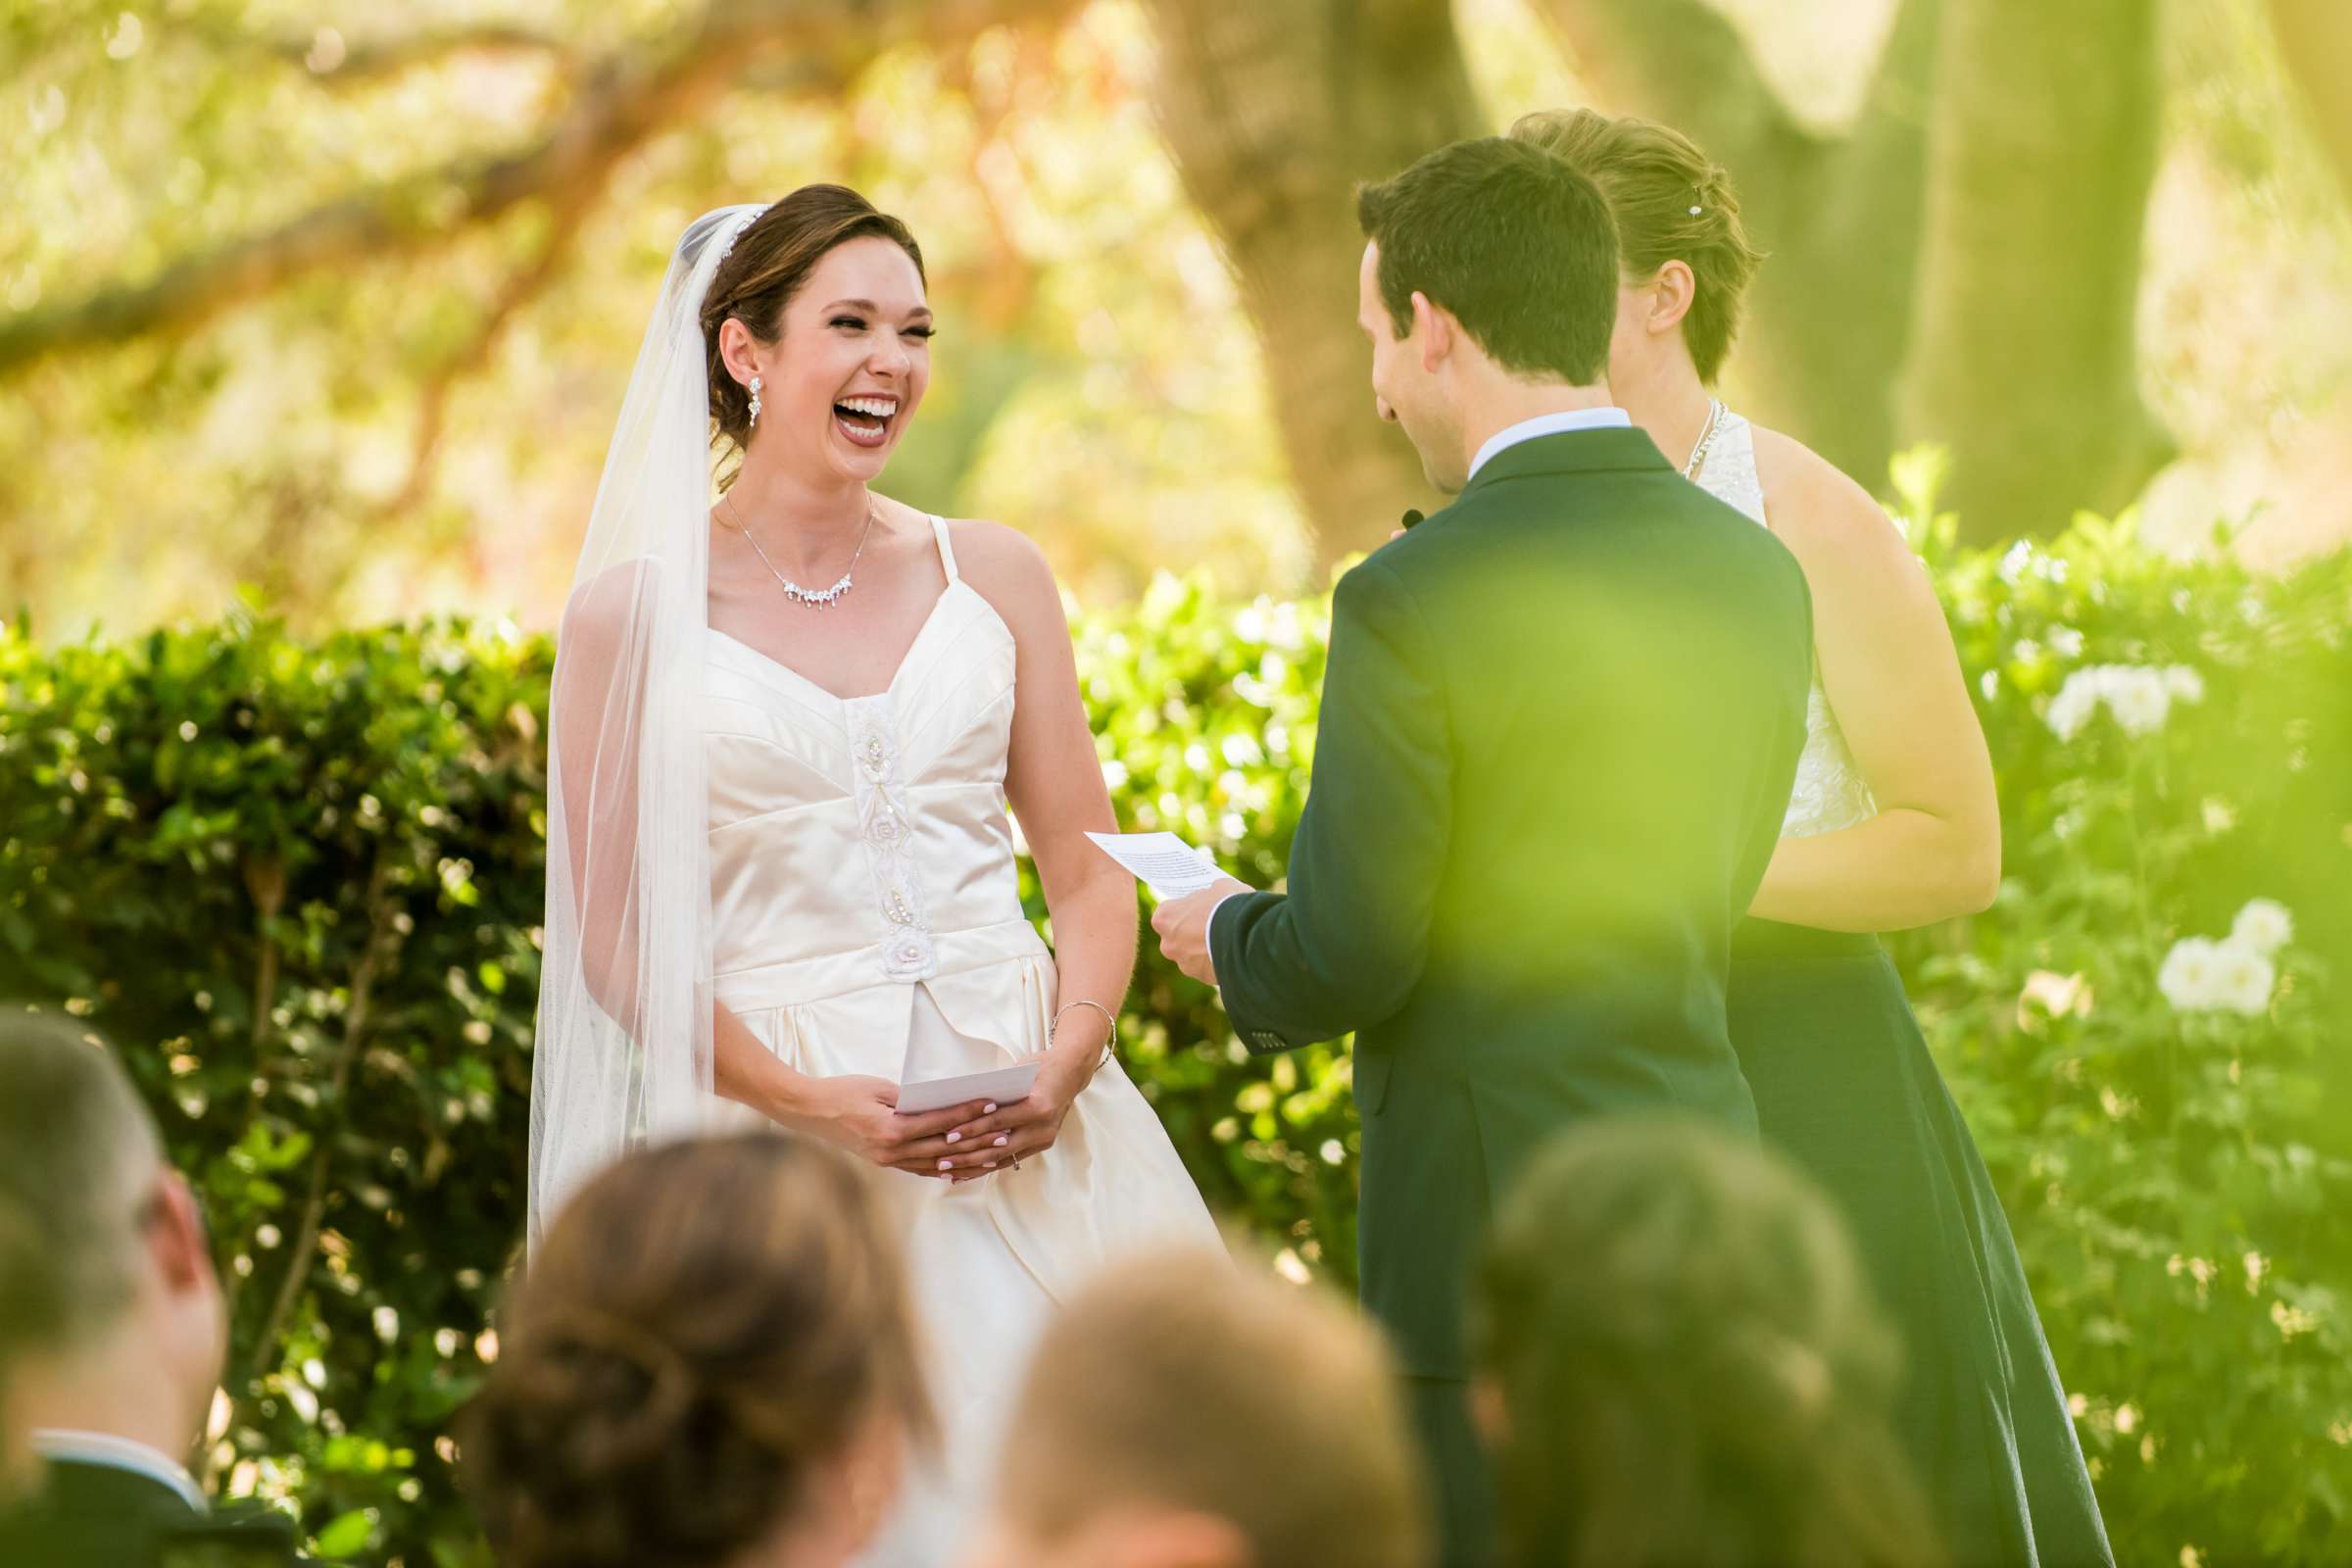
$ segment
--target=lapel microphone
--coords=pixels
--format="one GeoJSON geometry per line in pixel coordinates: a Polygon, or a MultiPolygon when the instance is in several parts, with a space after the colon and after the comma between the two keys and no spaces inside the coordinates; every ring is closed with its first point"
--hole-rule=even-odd
{"type": "Polygon", "coordinates": [[[1402,514],[1399,525],[1403,529],[1408,530],[1425,520],[1425,514],[1417,509],[1408,509],[1402,514]]]}

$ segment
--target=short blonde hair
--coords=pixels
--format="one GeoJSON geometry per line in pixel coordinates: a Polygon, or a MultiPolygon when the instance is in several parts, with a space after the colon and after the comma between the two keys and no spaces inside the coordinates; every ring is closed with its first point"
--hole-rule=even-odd
{"type": "Polygon", "coordinates": [[[1061,1540],[1107,1508],[1145,1504],[1214,1515],[1234,1525],[1265,1568],[1346,1563],[1350,1568],[1412,1568],[1428,1559],[1423,1485],[1400,1410],[1394,1369],[1376,1332],[1360,1318],[1317,1294],[1233,1267],[1221,1253],[1183,1249],[1129,1262],[1079,1295],[1043,1338],[1004,1450],[1006,1507],[1048,1542],[1061,1540]]]}
{"type": "Polygon", "coordinates": [[[163,1164],[162,1147],[155,1125],[119,1059],[97,1037],[72,1019],[14,1004],[0,1022],[0,1366],[20,1354],[41,1354],[107,1331],[130,1305],[136,1289],[140,1204],[163,1164]]]}

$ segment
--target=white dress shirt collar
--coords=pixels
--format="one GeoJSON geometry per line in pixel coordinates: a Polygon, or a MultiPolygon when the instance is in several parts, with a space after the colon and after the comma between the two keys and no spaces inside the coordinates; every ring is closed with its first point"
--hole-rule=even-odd
{"type": "Polygon", "coordinates": [[[1465,485],[1494,457],[1509,447],[1539,437],[1575,430],[1613,427],[1631,427],[1630,415],[1624,410],[1610,405],[1543,415],[1508,426],[1488,439],[1479,450],[1471,465],[1465,485]]]}
{"type": "Polygon", "coordinates": [[[111,1434],[66,1429],[36,1429],[31,1436],[34,1449],[44,1460],[107,1467],[144,1475],[173,1490],[197,1513],[209,1513],[209,1500],[186,1467],[163,1452],[137,1441],[111,1434]]]}

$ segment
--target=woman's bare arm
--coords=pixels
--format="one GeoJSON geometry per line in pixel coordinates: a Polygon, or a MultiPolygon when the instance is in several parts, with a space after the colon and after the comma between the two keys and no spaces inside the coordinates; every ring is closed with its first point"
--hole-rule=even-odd
{"type": "Polygon", "coordinates": [[[1070,1103],[1093,1078],[1110,1031],[1106,1016],[1119,1012],[1132,976],[1139,935],[1134,879],[1084,837],[1088,831],[1114,831],[1115,822],[1080,694],[1068,624],[1052,571],[1034,543],[998,523],[956,523],[955,545],[964,577],[1001,614],[1016,640],[1016,695],[1006,791],[1038,868],[1051,919],[1059,984],[1057,1036],[1030,1099],[956,1129],[957,1147],[939,1149],[967,1180],[1051,1147],[1070,1103]]]}
{"type": "Polygon", "coordinates": [[[1759,429],[1755,440],[1771,524],[1802,565],[1812,594],[1821,679],[1851,753],[1879,807],[1876,816],[1852,828],[1781,841],[1749,912],[1761,918],[1851,933],[1904,929],[1985,908],[1998,887],[2000,857],[1998,807],[1989,756],[1938,601],[1927,573],[1879,505],[1854,481],[1793,441],[1759,429]]]}

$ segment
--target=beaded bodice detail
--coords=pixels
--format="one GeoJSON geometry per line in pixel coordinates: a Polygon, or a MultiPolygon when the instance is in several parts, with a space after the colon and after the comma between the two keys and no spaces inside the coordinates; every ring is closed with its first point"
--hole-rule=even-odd
{"type": "MultiPolygon", "coordinates": [[[[1876,814],[1877,808],[1868,785],[1850,753],[1816,667],[1808,699],[1806,738],[1783,830],[1784,837],[1811,836],[1854,826],[1876,814]]],[[[1766,526],[1763,490],[1755,461],[1752,428],[1744,417],[1727,410],[1699,472],[1692,477],[1701,487],[1766,526]]]]}
{"type": "Polygon", "coordinates": [[[949,581],[884,691],[851,698],[837,697],[767,656],[712,629],[704,695],[716,973],[727,976],[796,965],[781,993],[801,1004],[876,985],[913,983],[1046,951],[1024,916],[1004,787],[1014,702],[1016,652],[1013,636],[988,602],[957,575],[944,526],[935,523],[949,581]]]}

